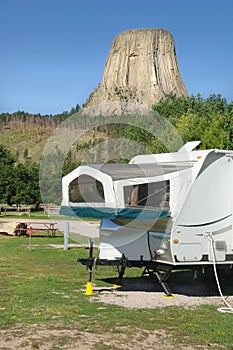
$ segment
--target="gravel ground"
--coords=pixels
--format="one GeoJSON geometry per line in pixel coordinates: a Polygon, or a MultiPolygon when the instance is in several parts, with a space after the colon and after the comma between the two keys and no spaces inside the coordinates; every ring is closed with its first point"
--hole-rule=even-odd
{"type": "MultiPolygon", "coordinates": [[[[189,308],[203,304],[213,304],[219,307],[224,307],[221,297],[198,297],[174,294],[170,297],[165,296],[163,292],[138,292],[140,291],[124,292],[117,291],[107,292],[106,291],[93,298],[98,298],[99,301],[109,304],[113,304],[131,309],[136,308],[143,308],[141,309],[149,308],[158,308],[170,306],[180,306],[184,307],[189,308]]],[[[233,296],[227,299],[229,303],[233,304],[233,296]]]]}
{"type": "MultiPolygon", "coordinates": [[[[204,275],[198,272],[198,278],[194,280],[192,271],[184,271],[174,272],[169,281],[168,279],[168,284],[172,292],[172,297],[167,297],[155,277],[133,278],[123,278],[123,284],[121,288],[117,288],[112,285],[106,288],[101,288],[93,287],[93,298],[108,304],[113,304],[128,308],[154,308],[172,306],[180,306],[190,308],[203,304],[211,304],[216,305],[216,308],[226,306],[220,296],[213,271],[211,269],[204,275]]],[[[232,274],[232,270],[219,270],[220,283],[223,293],[226,297],[227,303],[233,307],[233,295],[232,274]]],[[[107,282],[114,283],[113,279],[106,279],[107,282]]]]}

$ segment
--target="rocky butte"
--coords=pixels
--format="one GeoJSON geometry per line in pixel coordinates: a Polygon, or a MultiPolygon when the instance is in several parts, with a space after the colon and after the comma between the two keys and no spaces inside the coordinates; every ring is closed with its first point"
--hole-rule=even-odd
{"type": "Polygon", "coordinates": [[[145,114],[150,110],[152,105],[168,95],[187,96],[188,93],[179,71],[175,50],[174,39],[168,30],[154,28],[156,29],[141,29],[129,30],[121,33],[114,39],[106,62],[102,81],[99,86],[95,88],[83,106],[83,113],[90,115],[109,115],[132,114],[138,113],[145,114]]]}

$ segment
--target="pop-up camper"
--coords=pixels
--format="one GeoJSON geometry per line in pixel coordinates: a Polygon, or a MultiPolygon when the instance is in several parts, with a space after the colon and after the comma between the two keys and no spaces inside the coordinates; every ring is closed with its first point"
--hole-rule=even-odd
{"type": "Polygon", "coordinates": [[[165,282],[172,269],[211,265],[215,259],[217,264],[233,264],[233,231],[232,227],[233,201],[233,151],[213,150],[194,150],[200,141],[186,143],[178,152],[172,153],[135,156],[128,164],[109,164],[80,166],[64,177],[62,182],[63,190],[62,214],[80,217],[93,217],[102,219],[100,227],[100,244],[97,258],[79,259],[82,263],[89,266],[96,265],[110,265],[121,267],[119,277],[123,275],[125,267],[135,266],[153,270],[157,276],[166,293],[170,295],[170,291],[165,282]]]}

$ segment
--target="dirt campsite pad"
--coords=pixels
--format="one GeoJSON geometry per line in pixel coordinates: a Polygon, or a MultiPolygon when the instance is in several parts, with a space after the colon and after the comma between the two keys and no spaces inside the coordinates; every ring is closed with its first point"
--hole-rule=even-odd
{"type": "MultiPolygon", "coordinates": [[[[168,297],[161,292],[153,293],[141,292],[137,291],[127,292],[123,292],[115,291],[110,293],[105,291],[105,292],[99,294],[98,300],[104,303],[116,305],[132,309],[133,308],[140,308],[144,309],[147,308],[151,309],[172,306],[181,306],[187,308],[192,308],[196,306],[203,305],[209,305],[213,304],[217,306],[217,307],[224,306],[221,297],[194,297],[182,295],[174,294],[170,297],[168,297]]],[[[229,303],[233,304],[233,296],[227,299],[229,303]]]]}
{"type": "MultiPolygon", "coordinates": [[[[172,306],[179,306],[187,308],[192,308],[201,305],[216,305],[216,308],[225,306],[223,301],[219,294],[219,293],[214,275],[210,270],[206,279],[202,274],[197,280],[192,280],[192,271],[182,271],[177,273],[168,283],[172,292],[172,296],[166,296],[162,289],[156,281],[156,279],[145,279],[135,278],[133,282],[132,279],[127,279],[123,280],[123,284],[119,289],[119,286],[114,286],[107,288],[101,288],[93,287],[94,294],[92,299],[108,304],[112,304],[131,309],[151,309],[172,306]]],[[[233,306],[233,288],[229,283],[230,279],[228,275],[232,275],[232,271],[228,271],[221,275],[221,284],[223,287],[223,291],[227,297],[227,302],[233,306]]]]}

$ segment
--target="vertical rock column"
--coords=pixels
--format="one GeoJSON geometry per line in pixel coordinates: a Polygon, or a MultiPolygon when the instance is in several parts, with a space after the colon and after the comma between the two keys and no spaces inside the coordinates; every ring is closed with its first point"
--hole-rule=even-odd
{"type": "Polygon", "coordinates": [[[133,114],[138,112],[144,114],[150,110],[152,105],[156,103],[167,95],[186,96],[188,95],[187,91],[180,74],[177,61],[173,37],[167,30],[161,29],[137,29],[123,32],[114,39],[107,59],[101,84],[96,88],[84,104],[83,113],[92,115],[133,114]]]}

